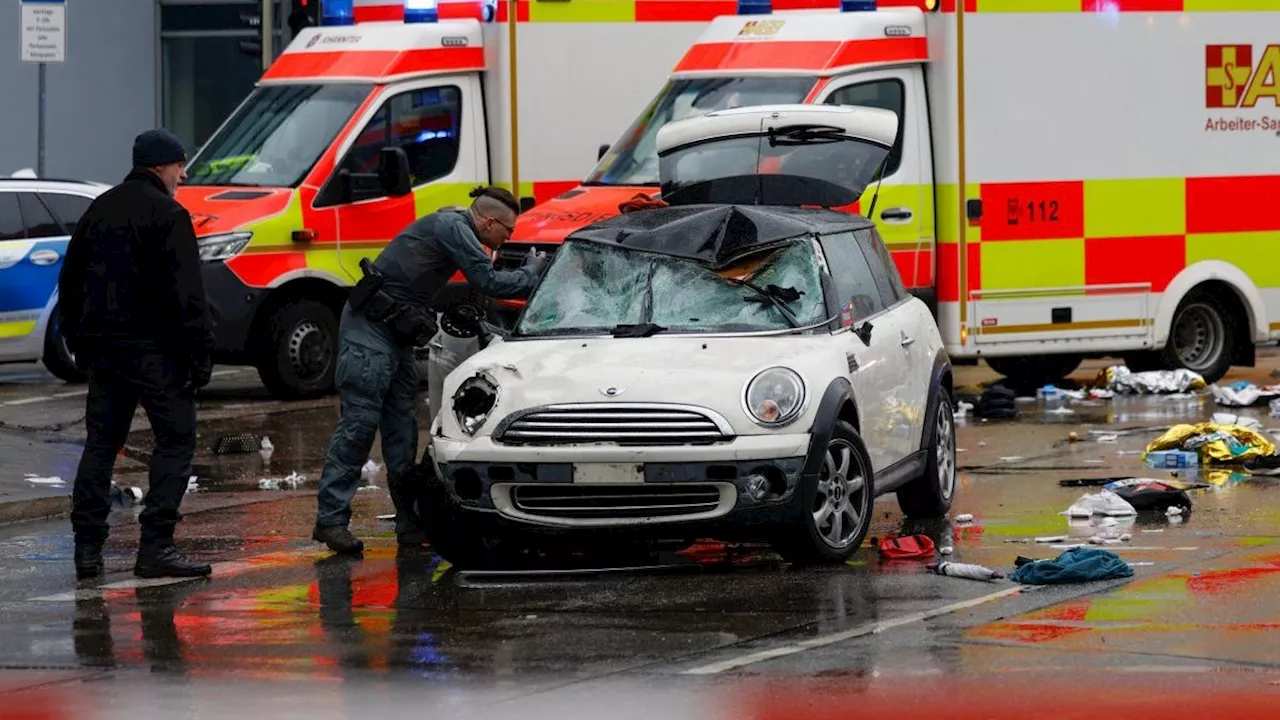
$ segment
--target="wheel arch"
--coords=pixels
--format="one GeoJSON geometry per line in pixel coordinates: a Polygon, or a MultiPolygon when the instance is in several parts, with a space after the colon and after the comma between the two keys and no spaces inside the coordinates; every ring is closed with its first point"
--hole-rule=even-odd
{"type": "Polygon", "coordinates": [[[329,307],[336,317],[340,317],[344,305],[349,295],[350,288],[331,280],[329,275],[324,273],[296,275],[293,278],[271,288],[253,318],[249,336],[253,342],[269,329],[271,320],[277,312],[293,301],[304,299],[317,301],[329,307]]]}
{"type": "Polygon", "coordinates": [[[826,448],[833,434],[837,422],[842,421],[849,422],[861,435],[860,416],[859,410],[849,379],[842,377],[837,377],[830,382],[823,393],[811,431],[811,439],[803,471],[803,475],[813,475],[819,471],[826,448]]]}
{"type": "Polygon", "coordinates": [[[938,395],[938,389],[945,390],[949,402],[954,405],[953,371],[949,356],[944,349],[939,349],[935,356],[930,375],[929,390],[925,406],[925,412],[921,426],[920,449],[926,451],[930,438],[931,419],[937,409],[938,395]]]}
{"type": "Polygon", "coordinates": [[[1250,344],[1266,341],[1269,337],[1269,318],[1260,292],[1255,283],[1238,267],[1222,261],[1211,260],[1196,263],[1184,269],[1165,289],[1154,317],[1153,340],[1154,347],[1162,348],[1167,345],[1175,312],[1188,294],[1194,290],[1205,290],[1219,297],[1229,304],[1235,303],[1244,312],[1247,325],[1253,330],[1246,339],[1250,344]]]}

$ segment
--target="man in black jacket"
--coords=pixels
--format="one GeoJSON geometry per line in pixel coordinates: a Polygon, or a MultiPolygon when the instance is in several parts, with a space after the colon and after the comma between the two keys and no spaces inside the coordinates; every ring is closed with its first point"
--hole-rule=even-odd
{"type": "Polygon", "coordinates": [[[196,437],[196,390],[210,382],[213,341],[195,234],[189,213],[173,198],[177,185],[185,178],[186,152],[179,139],[162,129],[144,132],[135,139],[132,170],[122,183],[97,198],[85,212],[70,241],[59,280],[60,323],[78,365],[88,373],[87,440],[74,483],[71,521],[75,535],[75,562],[78,580],[103,573],[102,547],[108,535],[109,495],[114,462],[125,442],[139,402],[147,413],[157,443],[150,464],[149,488],[140,517],[141,539],[134,571],[140,578],[208,576],[210,565],[189,560],[174,545],[174,531],[189,478],[196,437]]]}

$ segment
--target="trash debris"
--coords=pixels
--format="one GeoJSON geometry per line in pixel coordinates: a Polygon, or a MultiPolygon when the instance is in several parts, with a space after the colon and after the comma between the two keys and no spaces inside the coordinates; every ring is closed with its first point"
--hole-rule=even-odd
{"type": "Polygon", "coordinates": [[[24,477],[27,482],[37,485],[64,485],[66,484],[61,477],[56,476],[48,477],[39,477],[33,474],[26,474],[24,477]]]}
{"type": "Polygon", "coordinates": [[[1159,394],[1184,393],[1190,390],[1203,389],[1207,384],[1201,375],[1187,369],[1146,371],[1135,373],[1124,365],[1110,366],[1099,372],[1096,383],[1117,394],[1159,394]]]}
{"type": "Polygon", "coordinates": [[[113,483],[110,488],[109,495],[111,504],[120,507],[129,507],[137,504],[141,502],[143,498],[143,492],[140,488],[132,486],[124,487],[117,486],[113,483]]]}
{"type": "Polygon", "coordinates": [[[259,452],[264,462],[269,461],[275,448],[269,437],[263,436],[260,443],[259,452]]]}
{"type": "Polygon", "coordinates": [[[357,487],[357,492],[367,492],[374,491],[379,489],[379,487],[375,485],[370,484],[368,485],[364,485],[357,487]]]}
{"type": "Polygon", "coordinates": [[[1000,385],[993,385],[982,392],[974,410],[976,417],[988,419],[1007,419],[1019,417],[1015,402],[1016,393],[1000,385]]]}
{"type": "Polygon", "coordinates": [[[955,517],[955,521],[958,523],[972,523],[974,518],[972,514],[964,513],[965,514],[960,514],[955,517]]]}
{"type": "Polygon", "coordinates": [[[1240,415],[1235,413],[1217,412],[1211,416],[1210,422],[1221,425],[1238,425],[1253,430],[1261,432],[1263,428],[1259,420],[1255,417],[1240,415]]]}
{"type": "Polygon", "coordinates": [[[1075,443],[1079,441],[1079,437],[1078,432],[1072,431],[1068,433],[1068,441],[1071,443],[1075,443]]]}
{"type": "Polygon", "coordinates": [[[1095,440],[1100,443],[1114,443],[1118,442],[1119,435],[1114,433],[1110,433],[1108,434],[1098,435],[1095,440]]]}
{"type": "Polygon", "coordinates": [[[383,467],[373,460],[368,460],[362,468],[361,473],[362,478],[369,479],[376,477],[383,467]]]}
{"type": "Polygon", "coordinates": [[[1168,517],[1174,517],[1183,515],[1184,511],[1182,507],[1174,506],[1169,506],[1164,513],[1168,517]]]}
{"type": "Polygon", "coordinates": [[[1185,490],[1192,488],[1208,488],[1208,484],[1195,484],[1169,480],[1135,478],[1104,485],[1104,490],[1113,493],[1128,503],[1138,512],[1151,511],[1162,512],[1171,507],[1191,509],[1191,501],[1185,490]]]}
{"type": "Polygon", "coordinates": [[[1065,405],[1065,397],[1062,392],[1054,385],[1049,384],[1043,386],[1037,390],[1037,401],[1047,413],[1062,409],[1065,405]]]}
{"type": "Polygon", "coordinates": [[[1164,450],[1179,449],[1198,453],[1200,464],[1218,463],[1223,464],[1241,463],[1251,458],[1275,454],[1276,446],[1264,436],[1255,430],[1239,425],[1224,425],[1213,423],[1177,424],[1146,447],[1148,453],[1164,450]]]}
{"type": "Polygon", "coordinates": [[[945,561],[937,563],[932,563],[926,566],[928,570],[937,574],[976,580],[987,581],[1005,578],[1004,574],[1000,571],[991,569],[980,565],[945,561]]]}
{"type": "Polygon", "coordinates": [[[1104,490],[1097,493],[1083,495],[1065,511],[1061,514],[1077,518],[1086,518],[1094,515],[1115,516],[1137,515],[1136,509],[1122,498],[1111,492],[1104,490]]]}
{"type": "Polygon", "coordinates": [[[198,478],[195,474],[189,477],[188,484],[186,488],[186,493],[194,493],[199,491],[200,489],[198,482],[198,478]]]}
{"type": "Polygon", "coordinates": [[[378,515],[377,518],[380,521],[389,522],[394,522],[396,518],[396,514],[392,513],[393,514],[388,514],[378,515]]]}
{"type": "Polygon", "coordinates": [[[1125,578],[1134,576],[1134,570],[1118,556],[1109,551],[1097,548],[1075,547],[1066,550],[1055,559],[1036,560],[1019,566],[1009,578],[1015,582],[1031,585],[1049,585],[1125,578]]]}
{"type": "Polygon", "coordinates": [[[936,547],[932,539],[924,535],[907,536],[886,538],[879,544],[879,550],[882,557],[890,560],[928,558],[932,558],[936,552],[936,547]]]}
{"type": "Polygon", "coordinates": [[[1218,405],[1233,407],[1247,407],[1267,403],[1275,399],[1280,399],[1280,385],[1259,386],[1247,381],[1239,381],[1227,386],[1213,385],[1209,388],[1218,405]]]}
{"type": "Polygon", "coordinates": [[[1024,459],[1024,456],[1003,456],[998,459],[1002,462],[1016,462],[1024,459]]]}
{"type": "Polygon", "coordinates": [[[958,401],[956,405],[955,416],[958,418],[966,418],[969,412],[974,410],[975,406],[971,403],[963,401],[958,401]]]}
{"type": "Polygon", "coordinates": [[[241,434],[219,437],[211,449],[216,455],[249,453],[261,450],[263,438],[250,433],[241,433],[241,434]]]}
{"type": "Polygon", "coordinates": [[[1143,453],[1143,460],[1148,467],[1159,469],[1179,469],[1195,467],[1199,465],[1200,458],[1198,454],[1193,452],[1176,450],[1143,453]]]}
{"type": "Polygon", "coordinates": [[[947,546],[938,548],[938,553],[944,555],[950,555],[954,553],[954,548],[947,546]]]}
{"type": "Polygon", "coordinates": [[[1038,537],[1034,538],[1034,542],[1039,543],[1053,543],[1064,542],[1068,540],[1068,535],[1059,535],[1057,536],[1038,537]]]}
{"type": "Polygon", "coordinates": [[[264,478],[259,481],[259,489],[268,490],[291,489],[296,489],[302,485],[306,479],[306,475],[300,475],[296,471],[284,478],[264,478]]]}

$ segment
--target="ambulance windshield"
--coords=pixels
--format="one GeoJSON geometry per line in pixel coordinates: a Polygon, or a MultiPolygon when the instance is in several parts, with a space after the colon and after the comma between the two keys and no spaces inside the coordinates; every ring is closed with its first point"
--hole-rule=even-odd
{"type": "Polygon", "coordinates": [[[785,77],[725,77],[672,80],[604,157],[584,182],[583,185],[655,185],[659,183],[658,161],[655,143],[658,130],[666,123],[719,110],[758,105],[801,103],[815,85],[816,77],[789,76],[785,77]]]}
{"type": "Polygon", "coordinates": [[[373,89],[363,84],[266,85],[257,88],[222,128],[206,143],[189,163],[187,185],[206,186],[238,186],[293,187],[299,184],[373,89]]]}

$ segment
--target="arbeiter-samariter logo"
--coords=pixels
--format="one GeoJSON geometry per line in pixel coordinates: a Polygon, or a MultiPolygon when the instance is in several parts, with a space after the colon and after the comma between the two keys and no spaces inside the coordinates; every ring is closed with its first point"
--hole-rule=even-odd
{"type": "MultiPolygon", "coordinates": [[[[1268,45],[1255,55],[1254,45],[1206,45],[1206,93],[1205,108],[1213,110],[1280,110],[1280,87],[1277,74],[1280,69],[1280,45],[1268,45]]],[[[1205,132],[1266,132],[1280,134],[1280,112],[1269,116],[1259,112],[1215,114],[1206,119],[1205,132]]]]}

